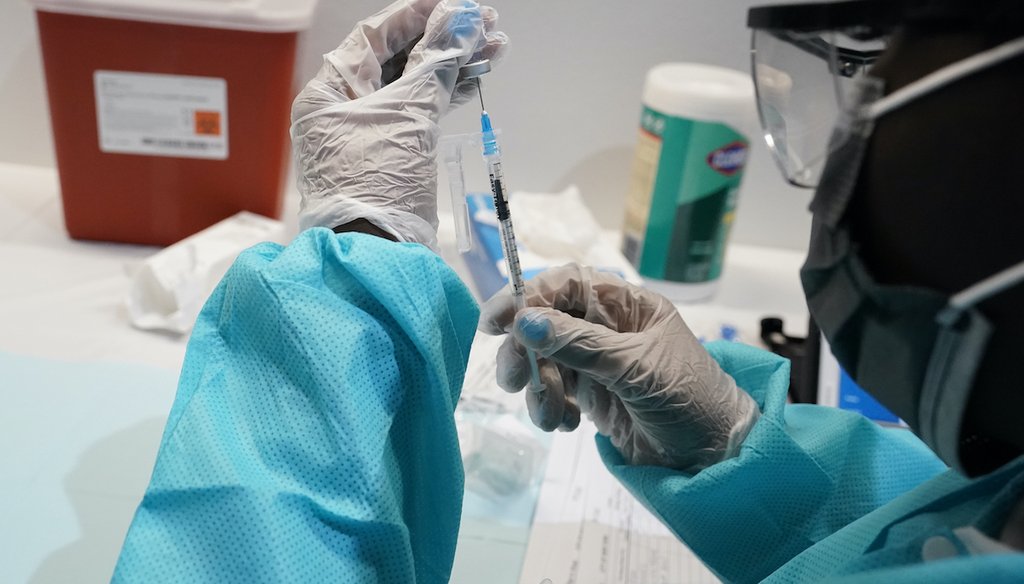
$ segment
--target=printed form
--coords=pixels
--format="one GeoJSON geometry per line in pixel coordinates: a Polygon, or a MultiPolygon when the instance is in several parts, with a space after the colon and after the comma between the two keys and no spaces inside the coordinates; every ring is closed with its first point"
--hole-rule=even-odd
{"type": "Polygon", "coordinates": [[[540,584],[546,579],[555,584],[668,584],[717,583],[717,579],[688,549],[611,475],[601,461],[594,442],[595,427],[584,418],[578,430],[570,433],[555,433],[544,480],[541,488],[519,584],[540,584]]]}

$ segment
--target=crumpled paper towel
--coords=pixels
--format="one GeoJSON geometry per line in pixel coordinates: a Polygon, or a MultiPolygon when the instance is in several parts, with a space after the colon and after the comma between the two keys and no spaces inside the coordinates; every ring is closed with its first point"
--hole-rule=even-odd
{"type": "Polygon", "coordinates": [[[285,232],[283,222],[243,211],[160,251],[147,259],[135,273],[125,301],[132,324],[139,329],[166,331],[183,334],[190,331],[204,303],[240,252],[260,242],[269,241],[283,242],[285,232]]]}
{"type": "Polygon", "coordinates": [[[535,193],[516,191],[508,199],[517,239],[529,252],[521,252],[520,259],[524,269],[541,266],[557,266],[572,262],[605,270],[613,270],[621,274],[627,281],[638,284],[642,281],[632,264],[621,253],[618,242],[620,237],[617,231],[603,229],[597,222],[584,202],[579,189],[573,184],[560,193],[535,193]]]}

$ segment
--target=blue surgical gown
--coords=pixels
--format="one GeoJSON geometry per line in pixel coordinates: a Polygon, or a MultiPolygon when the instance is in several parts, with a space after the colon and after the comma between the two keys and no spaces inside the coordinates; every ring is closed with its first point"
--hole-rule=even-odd
{"type": "MultiPolygon", "coordinates": [[[[120,582],[446,582],[451,570],[460,515],[463,480],[453,415],[478,314],[476,303],[452,271],[424,247],[314,228],[301,234],[289,247],[263,244],[242,253],[206,304],[196,323],[150,484],[132,523],[113,578],[120,582]]],[[[922,562],[923,542],[935,537],[955,538],[952,528],[971,525],[990,535],[997,534],[1011,506],[1024,495],[1024,460],[972,482],[952,472],[907,431],[882,428],[856,415],[828,408],[785,405],[788,363],[770,353],[732,343],[715,343],[708,350],[760,404],[763,413],[736,457],[689,476],[668,469],[626,465],[608,441],[599,436],[597,445],[610,471],[726,581],[957,582],[1024,581],[1024,554],[1010,553],[922,562]]]]}
{"type": "Polygon", "coordinates": [[[822,406],[785,404],[789,375],[788,362],[768,352],[734,343],[718,342],[706,347],[721,365],[759,404],[763,414],[746,438],[737,457],[716,464],[692,476],[664,468],[628,465],[606,438],[596,438],[603,459],[611,472],[725,582],[955,583],[964,582],[1024,582],[1024,553],[971,556],[952,529],[969,526],[996,540],[1011,509],[1024,497],[1024,457],[983,478],[970,480],[945,467],[932,452],[906,429],[884,428],[856,414],[822,406]],[[948,559],[924,561],[923,547],[937,538],[945,539],[959,554],[948,559]]]}
{"type": "Polygon", "coordinates": [[[264,243],[241,253],[205,305],[194,328],[151,480],[126,536],[113,579],[117,582],[235,582],[447,583],[453,561],[463,493],[463,472],[453,417],[478,316],[477,304],[454,272],[427,248],[360,234],[337,235],[323,228],[303,231],[288,247],[264,243]]]}

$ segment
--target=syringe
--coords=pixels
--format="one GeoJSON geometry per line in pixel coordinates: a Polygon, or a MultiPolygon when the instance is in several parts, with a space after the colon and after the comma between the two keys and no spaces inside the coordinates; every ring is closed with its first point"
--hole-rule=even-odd
{"type": "MultiPolygon", "coordinates": [[[[507,199],[507,190],[502,170],[501,154],[489,115],[484,106],[479,77],[475,77],[481,105],[481,128],[483,136],[483,156],[487,164],[503,252],[506,262],[507,271],[514,303],[517,312],[526,308],[525,287],[507,199]]],[[[534,352],[527,347],[526,351],[531,373],[531,382],[529,390],[539,392],[545,389],[541,382],[537,358],[534,352]]]]}

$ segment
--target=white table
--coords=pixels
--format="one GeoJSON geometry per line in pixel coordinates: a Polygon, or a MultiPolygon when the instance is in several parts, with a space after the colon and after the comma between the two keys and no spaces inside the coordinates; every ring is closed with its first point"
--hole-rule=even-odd
{"type": "MultiPolygon", "coordinates": [[[[96,582],[108,580],[125,532],[147,483],[187,341],[185,337],[140,331],[131,327],[122,303],[134,268],[158,249],[144,246],[71,241],[64,232],[56,172],[49,169],[0,164],[0,357],[0,428],[0,582],[96,582]],[[92,393],[83,396],[80,385],[92,386],[92,393]]],[[[733,245],[729,250],[720,291],[712,303],[680,307],[697,332],[726,321],[738,327],[743,338],[756,343],[758,318],[769,313],[783,316],[801,334],[805,319],[797,272],[802,257],[796,252],[733,245]]],[[[525,527],[500,528],[472,518],[464,523],[453,582],[516,582],[517,562],[522,562],[527,532],[525,527]]],[[[461,273],[464,269],[442,230],[445,256],[461,273]]],[[[298,197],[289,192],[285,215],[294,218],[298,197]]]]}

